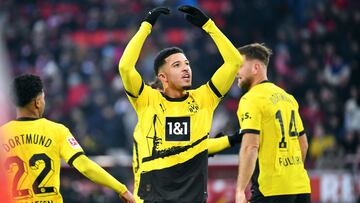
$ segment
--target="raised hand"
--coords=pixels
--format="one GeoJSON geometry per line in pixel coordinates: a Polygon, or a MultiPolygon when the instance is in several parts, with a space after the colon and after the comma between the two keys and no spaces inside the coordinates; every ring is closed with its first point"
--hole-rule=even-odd
{"type": "Polygon", "coordinates": [[[185,6],[181,6],[177,9],[180,11],[186,13],[185,16],[186,20],[190,22],[191,23],[196,26],[201,27],[209,20],[209,17],[205,14],[199,9],[198,8],[187,5],[183,5],[185,6]]]}
{"type": "Polygon", "coordinates": [[[161,14],[167,15],[170,14],[170,9],[166,7],[157,7],[155,8],[148,12],[148,13],[144,20],[145,21],[149,22],[152,26],[154,26],[158,18],[161,14]]]}

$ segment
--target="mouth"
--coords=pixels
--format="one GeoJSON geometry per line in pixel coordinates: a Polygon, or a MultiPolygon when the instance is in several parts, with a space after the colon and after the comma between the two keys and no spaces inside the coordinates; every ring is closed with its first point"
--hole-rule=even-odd
{"type": "Polygon", "coordinates": [[[190,79],[190,74],[184,74],[182,77],[182,79],[190,79]]]}

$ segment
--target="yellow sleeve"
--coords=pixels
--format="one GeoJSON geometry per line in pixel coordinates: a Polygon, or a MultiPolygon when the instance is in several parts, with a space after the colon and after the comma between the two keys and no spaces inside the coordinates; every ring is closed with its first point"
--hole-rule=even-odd
{"type": "Polygon", "coordinates": [[[151,24],[147,22],[143,22],[140,27],[138,31],[130,41],[126,47],[122,56],[119,62],[119,70],[124,86],[125,90],[127,94],[133,97],[137,97],[141,92],[143,86],[143,82],[141,77],[135,68],[135,65],[139,57],[141,50],[146,38],[150,33],[152,28],[151,24]]]}
{"type": "Polygon", "coordinates": [[[256,134],[260,134],[261,128],[261,124],[262,114],[260,109],[260,105],[256,103],[256,99],[250,98],[249,99],[246,95],[241,98],[238,109],[237,114],[241,131],[240,134],[251,133],[256,134]]]}
{"type": "Polygon", "coordinates": [[[210,18],[207,23],[204,24],[202,28],[209,34],[215,43],[224,61],[223,65],[218,69],[212,77],[210,81],[217,90],[220,95],[214,92],[218,96],[223,96],[227,93],[234,81],[238,70],[243,62],[243,58],[239,52],[236,48],[230,41],[217,27],[213,21],[210,18]]]}
{"type": "Polygon", "coordinates": [[[126,191],[127,191],[127,187],[121,183],[112,176],[101,167],[97,164],[84,155],[82,155],[78,157],[73,161],[73,166],[81,173],[89,179],[98,184],[100,184],[107,187],[112,189],[118,193],[122,193],[126,191]]]}
{"type": "Polygon", "coordinates": [[[61,125],[58,131],[60,133],[59,137],[60,147],[60,155],[64,160],[67,163],[71,165],[73,159],[82,154],[83,154],[83,150],[79,143],[77,141],[73,136],[67,127],[61,125]]]}
{"type": "Polygon", "coordinates": [[[214,154],[222,151],[226,149],[231,147],[230,143],[229,142],[228,136],[221,136],[223,137],[214,138],[210,138],[208,141],[208,154],[214,154]]]}

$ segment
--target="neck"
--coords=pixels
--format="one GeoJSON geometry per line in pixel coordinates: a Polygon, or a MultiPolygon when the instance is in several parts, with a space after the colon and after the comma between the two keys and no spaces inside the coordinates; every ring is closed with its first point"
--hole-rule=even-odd
{"type": "Polygon", "coordinates": [[[180,98],[185,96],[186,95],[186,91],[185,90],[181,90],[166,88],[164,92],[164,94],[171,98],[180,98]]]}
{"type": "Polygon", "coordinates": [[[265,75],[260,77],[254,78],[254,80],[251,85],[249,89],[253,88],[254,86],[266,80],[268,80],[267,76],[265,75]]]}
{"type": "Polygon", "coordinates": [[[17,108],[16,111],[17,118],[24,118],[22,117],[31,118],[41,118],[41,117],[38,111],[34,110],[30,110],[25,108],[17,108]]]}

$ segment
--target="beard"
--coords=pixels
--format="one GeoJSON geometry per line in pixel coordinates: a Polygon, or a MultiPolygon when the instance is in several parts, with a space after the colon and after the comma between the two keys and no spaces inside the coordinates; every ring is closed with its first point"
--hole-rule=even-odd
{"type": "Polygon", "coordinates": [[[240,79],[240,82],[238,86],[245,91],[248,91],[251,85],[251,79],[249,78],[245,79],[244,77],[244,79],[240,79]]]}
{"type": "Polygon", "coordinates": [[[188,90],[192,89],[192,85],[187,85],[189,86],[185,86],[181,87],[184,89],[182,90],[188,90]]]}

